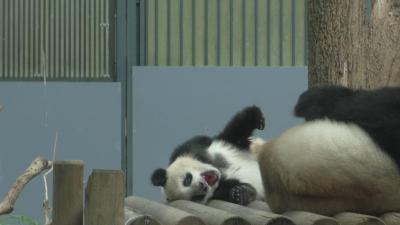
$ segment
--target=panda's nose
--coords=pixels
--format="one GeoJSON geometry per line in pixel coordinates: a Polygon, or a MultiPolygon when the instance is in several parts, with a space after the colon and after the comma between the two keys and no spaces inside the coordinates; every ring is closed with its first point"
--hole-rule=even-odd
{"type": "Polygon", "coordinates": [[[204,192],[207,192],[208,190],[208,185],[203,182],[200,182],[199,185],[200,189],[204,192]]]}

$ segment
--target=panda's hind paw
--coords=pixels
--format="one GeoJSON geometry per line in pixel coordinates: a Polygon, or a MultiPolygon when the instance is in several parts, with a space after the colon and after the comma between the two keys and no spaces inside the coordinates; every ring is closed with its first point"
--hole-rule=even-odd
{"type": "Polygon", "coordinates": [[[242,205],[246,205],[255,200],[256,198],[256,190],[250,185],[245,183],[241,183],[241,184],[234,186],[230,191],[230,201],[234,203],[242,205]]]}

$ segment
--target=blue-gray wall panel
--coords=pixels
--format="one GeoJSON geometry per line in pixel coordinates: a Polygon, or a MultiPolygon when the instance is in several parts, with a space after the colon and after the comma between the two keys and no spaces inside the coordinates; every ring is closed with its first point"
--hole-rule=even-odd
{"type": "MultiPolygon", "coordinates": [[[[85,161],[85,180],[93,168],[112,169],[120,169],[121,127],[120,120],[121,116],[120,83],[47,83],[46,87],[41,83],[20,83],[9,82],[0,84],[0,104],[4,107],[0,115],[0,198],[3,198],[15,180],[26,168],[35,157],[39,155],[52,160],[52,149],[56,131],[58,131],[58,140],[56,156],[56,160],[80,159],[85,161]]],[[[44,196],[43,177],[37,177],[28,184],[16,203],[14,214],[30,216],[36,219],[43,219],[42,203],[44,196]]],[[[52,173],[48,179],[51,196],[52,173]]]]}

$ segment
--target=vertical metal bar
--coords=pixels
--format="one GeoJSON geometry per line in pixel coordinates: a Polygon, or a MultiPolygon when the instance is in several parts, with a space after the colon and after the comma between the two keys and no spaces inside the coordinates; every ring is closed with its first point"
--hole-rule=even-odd
{"type": "Polygon", "coordinates": [[[102,34],[103,30],[103,23],[102,16],[104,0],[100,0],[98,3],[98,7],[96,11],[97,13],[97,25],[96,23],[97,29],[97,56],[97,64],[96,69],[97,67],[97,73],[101,78],[105,78],[109,79],[112,77],[105,77],[105,75],[107,74],[103,73],[102,68],[103,54],[102,56],[104,46],[103,42],[103,38],[102,34]]]}
{"type": "MultiPolygon", "coordinates": [[[[117,8],[117,4],[120,4],[114,0],[108,0],[108,7],[106,11],[105,10],[107,20],[109,25],[106,30],[106,42],[107,44],[105,50],[105,54],[107,61],[106,65],[107,65],[106,72],[111,75],[114,74],[116,78],[120,76],[117,73],[117,57],[116,53],[117,51],[116,40],[122,41],[122,44],[125,44],[126,38],[123,38],[119,35],[117,36],[122,38],[120,39],[116,39],[117,35],[116,33],[117,29],[117,16],[116,12],[117,8]]],[[[118,48],[118,51],[122,51],[123,54],[125,54],[125,49],[118,48]]],[[[125,28],[119,27],[119,24],[118,27],[122,29],[124,36],[125,34],[125,28]]],[[[125,14],[119,15],[118,16],[125,16],[125,14]]],[[[125,17],[121,17],[120,20],[121,20],[125,17]]],[[[120,24],[125,26],[125,23],[120,24]]]]}
{"type": "Polygon", "coordinates": [[[291,14],[292,24],[291,30],[292,42],[292,61],[291,65],[294,66],[295,66],[296,58],[296,52],[295,54],[296,44],[295,39],[296,33],[295,35],[296,27],[295,23],[296,17],[296,0],[292,0],[292,10],[291,14]]]}
{"type": "Polygon", "coordinates": [[[254,7],[254,40],[255,44],[254,53],[254,65],[257,66],[259,65],[258,58],[258,22],[258,1],[260,0],[255,0],[254,7]]]}
{"type": "Polygon", "coordinates": [[[205,0],[204,12],[205,24],[205,36],[204,41],[205,39],[204,49],[205,47],[204,61],[206,66],[209,65],[208,58],[208,28],[209,30],[208,23],[208,1],[210,0],[205,0]]]}
{"type": "Polygon", "coordinates": [[[216,57],[217,63],[216,63],[219,67],[221,64],[221,0],[217,0],[217,34],[217,52],[216,57]]]}
{"type": "Polygon", "coordinates": [[[246,39],[246,0],[242,0],[242,13],[243,17],[242,28],[242,57],[243,55],[242,59],[241,66],[245,66],[246,58],[246,39]]]}
{"type": "Polygon", "coordinates": [[[171,60],[172,56],[171,51],[171,0],[167,0],[167,65],[171,65],[171,60]]]}
{"type": "Polygon", "coordinates": [[[73,67],[73,64],[71,60],[71,49],[72,51],[71,40],[73,35],[73,31],[71,28],[72,15],[71,8],[72,8],[74,4],[74,0],[69,0],[67,4],[66,5],[66,14],[65,14],[67,18],[66,19],[66,37],[67,39],[65,44],[66,48],[66,54],[65,69],[66,79],[70,80],[71,78],[71,71],[73,67]]]}
{"type": "Polygon", "coordinates": [[[158,41],[159,35],[159,26],[158,21],[159,7],[158,0],[155,0],[155,15],[154,13],[155,21],[155,31],[154,35],[155,41],[155,62],[154,60],[156,66],[159,65],[158,59],[159,49],[158,41]]]}
{"type": "Polygon", "coordinates": [[[140,50],[139,48],[140,54],[140,58],[139,65],[147,65],[146,58],[147,60],[147,54],[146,49],[148,49],[144,46],[147,46],[147,9],[146,11],[147,4],[147,0],[140,0],[140,25],[139,29],[140,37],[139,44],[140,50]]]}
{"type": "Polygon", "coordinates": [[[180,0],[179,7],[179,40],[180,40],[179,47],[180,50],[179,55],[179,65],[182,66],[183,64],[183,45],[184,41],[183,28],[183,0],[180,0]]]}
{"type": "Polygon", "coordinates": [[[28,19],[28,2],[24,1],[21,7],[22,13],[23,11],[21,18],[22,29],[22,33],[21,34],[23,38],[20,44],[22,45],[22,51],[20,52],[21,56],[21,70],[22,70],[21,74],[23,77],[28,76],[29,76],[28,69],[28,63],[27,63],[29,59],[27,54],[28,48],[28,36],[27,38],[28,32],[28,27],[27,25],[29,20],[28,19]]]}
{"type": "Polygon", "coordinates": [[[15,78],[19,78],[17,79],[23,78],[19,75],[21,75],[20,66],[21,68],[21,62],[20,58],[21,52],[21,34],[22,32],[21,31],[22,27],[20,22],[21,18],[21,12],[20,14],[21,6],[21,0],[15,0],[17,5],[16,6],[15,10],[16,14],[14,20],[15,18],[15,25],[14,29],[15,31],[15,35],[14,37],[16,41],[16,48],[14,48],[15,53],[16,51],[15,58],[15,62],[14,66],[15,70],[15,78]]]}
{"type": "MultiPolygon", "coordinates": [[[[305,19],[304,24],[305,22],[304,28],[305,26],[305,34],[308,34],[308,14],[307,5],[307,1],[308,0],[304,1],[305,16],[304,17],[305,19]]],[[[304,39],[305,41],[304,46],[305,44],[304,58],[305,56],[305,65],[308,65],[308,39],[307,35],[304,39]]]]}
{"type": "Polygon", "coordinates": [[[195,0],[192,0],[192,6],[191,10],[192,18],[191,32],[192,38],[192,53],[191,58],[192,56],[192,61],[191,65],[194,66],[195,66],[196,62],[196,38],[195,33],[196,29],[195,24],[196,26],[196,13],[195,0]]]}
{"type": "Polygon", "coordinates": [[[99,50],[101,47],[99,44],[99,35],[100,37],[99,28],[100,24],[99,15],[99,4],[102,1],[96,0],[94,2],[94,15],[95,13],[94,20],[94,32],[95,30],[94,37],[94,73],[97,80],[102,79],[100,80],[104,80],[107,78],[105,77],[101,77],[101,75],[99,72],[99,50]]]}
{"type": "Polygon", "coordinates": [[[34,13],[37,13],[37,21],[38,39],[36,44],[37,52],[36,56],[37,72],[37,77],[33,79],[42,79],[41,76],[43,76],[42,71],[42,66],[41,59],[42,51],[43,31],[42,26],[43,16],[42,18],[43,10],[42,6],[43,8],[42,0],[38,0],[36,3],[38,6],[38,10],[34,13]]]}
{"type": "Polygon", "coordinates": [[[5,54],[6,48],[4,43],[6,38],[5,29],[5,1],[1,0],[0,1],[0,19],[1,17],[0,26],[0,49],[2,49],[0,52],[0,79],[4,79],[5,67],[5,54]]]}
{"type": "Polygon", "coordinates": [[[4,71],[4,79],[6,79],[9,77],[10,71],[10,39],[11,35],[10,28],[10,16],[11,8],[10,3],[11,2],[7,1],[5,3],[4,21],[5,29],[5,37],[4,46],[6,46],[4,56],[5,61],[4,63],[5,67],[4,71]]]}
{"type": "Polygon", "coordinates": [[[133,136],[132,129],[133,131],[132,112],[133,107],[132,96],[132,69],[134,65],[137,65],[139,56],[138,52],[139,46],[138,48],[139,42],[138,44],[139,37],[137,31],[138,26],[139,28],[139,8],[136,1],[128,1],[126,9],[127,11],[127,22],[126,26],[127,38],[126,46],[127,50],[127,61],[126,77],[124,86],[126,95],[125,108],[125,124],[124,122],[126,141],[126,158],[124,163],[125,171],[127,175],[126,181],[128,193],[132,193],[133,189],[133,150],[133,136]]]}
{"type": "Polygon", "coordinates": [[[283,0],[280,0],[279,3],[279,53],[279,65],[282,66],[283,64],[283,26],[282,28],[283,22],[283,0]]]}
{"type": "Polygon", "coordinates": [[[94,46],[93,43],[93,10],[92,8],[93,4],[93,0],[87,0],[88,4],[88,15],[87,19],[88,25],[88,32],[87,39],[88,47],[90,48],[87,48],[88,62],[87,60],[88,66],[88,73],[85,78],[93,79],[93,56],[92,54],[94,46]]]}
{"type": "Polygon", "coordinates": [[[230,12],[229,29],[230,30],[229,33],[230,38],[229,43],[230,41],[229,50],[230,57],[229,60],[229,65],[232,66],[233,66],[233,47],[234,49],[233,40],[233,34],[234,36],[233,27],[233,21],[234,15],[233,4],[233,0],[230,0],[230,12]]]}
{"type": "Polygon", "coordinates": [[[271,0],[267,0],[267,10],[266,8],[267,16],[267,24],[266,22],[267,30],[267,66],[270,66],[271,64],[271,31],[270,27],[271,15],[271,0]]]}
{"type": "Polygon", "coordinates": [[[16,78],[15,67],[16,62],[15,57],[16,53],[15,48],[16,50],[16,43],[15,45],[16,39],[16,29],[15,29],[17,26],[15,19],[16,21],[16,11],[17,7],[16,5],[16,1],[14,0],[12,6],[12,12],[10,20],[12,25],[10,31],[11,29],[12,35],[10,41],[12,47],[11,48],[11,58],[11,74],[12,78],[16,78]]]}
{"type": "MultiPolygon", "coordinates": [[[[116,69],[118,80],[121,84],[121,169],[125,172],[126,176],[126,190],[127,195],[132,195],[132,185],[131,187],[132,174],[129,174],[128,162],[129,160],[129,152],[127,140],[128,137],[126,132],[127,110],[127,92],[128,84],[127,77],[126,48],[127,34],[126,30],[127,28],[126,19],[125,21],[127,10],[127,0],[116,0],[115,10],[116,26],[116,31],[115,36],[117,41],[116,42],[116,69]]],[[[111,8],[113,0],[109,1],[110,9],[109,14],[112,14],[111,8]]]]}

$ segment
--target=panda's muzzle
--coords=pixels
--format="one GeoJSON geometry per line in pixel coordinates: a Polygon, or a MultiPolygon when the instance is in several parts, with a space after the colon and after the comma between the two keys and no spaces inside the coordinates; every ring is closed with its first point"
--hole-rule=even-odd
{"type": "Polygon", "coordinates": [[[203,182],[199,182],[199,188],[202,192],[206,193],[208,190],[208,185],[207,184],[203,182]]]}

